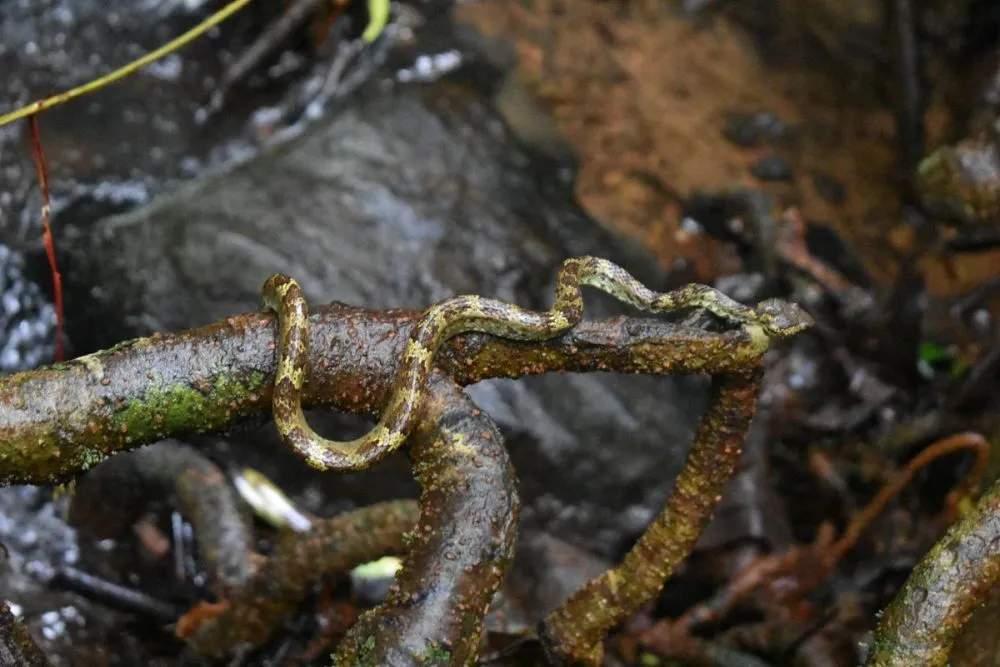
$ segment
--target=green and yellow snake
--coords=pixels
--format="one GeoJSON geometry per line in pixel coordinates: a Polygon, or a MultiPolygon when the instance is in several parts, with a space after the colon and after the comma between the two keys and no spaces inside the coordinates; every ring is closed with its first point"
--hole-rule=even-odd
{"type": "Polygon", "coordinates": [[[435,353],[445,341],[462,333],[479,332],[517,341],[543,341],[562,335],[580,322],[583,312],[582,285],[597,288],[636,308],[656,314],[691,307],[704,309],[719,317],[733,321],[746,329],[752,343],[763,351],[771,337],[788,337],[806,328],[808,319],[790,313],[788,303],[768,299],[752,309],[705,285],[689,285],[664,294],[648,289],[622,268],[607,260],[594,257],[567,259],[559,269],[553,306],[548,312],[538,312],[480,296],[455,296],[432,305],[417,323],[405,348],[400,371],[391,387],[389,400],[376,426],[366,434],[349,442],[323,439],[308,426],[301,405],[301,394],[307,371],[308,343],[308,309],[299,285],[286,275],[272,275],[262,288],[262,309],[277,312],[279,322],[278,359],[273,398],[273,418],[281,438],[312,466],[322,470],[354,471],[364,469],[401,446],[412,430],[421,407],[421,397],[433,367],[435,353]]]}

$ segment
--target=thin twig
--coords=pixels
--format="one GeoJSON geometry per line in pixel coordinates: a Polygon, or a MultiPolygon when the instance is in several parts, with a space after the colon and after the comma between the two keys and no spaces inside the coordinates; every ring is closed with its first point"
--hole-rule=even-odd
{"type": "Polygon", "coordinates": [[[54,238],[52,234],[50,222],[51,216],[51,201],[46,160],[41,141],[39,122],[37,113],[29,117],[30,134],[33,157],[36,169],[42,200],[42,212],[43,242],[53,282],[53,297],[56,313],[55,359],[58,363],[64,360],[63,347],[63,334],[64,324],[62,283],[55,253],[54,238]]]}
{"type": "Polygon", "coordinates": [[[958,493],[974,495],[977,490],[988,465],[990,456],[990,446],[983,436],[974,432],[963,432],[939,440],[924,449],[912,459],[887,482],[876,496],[863,510],[853,517],[850,523],[836,543],[823,553],[824,569],[830,571],[855,545],[858,539],[891,500],[907,485],[918,471],[932,462],[953,452],[970,449],[975,453],[974,464],[963,481],[949,496],[953,498],[958,493]]]}
{"type": "Polygon", "coordinates": [[[164,623],[170,622],[177,618],[180,609],[174,605],[132,588],[118,584],[88,573],[71,566],[63,566],[56,571],[49,582],[49,586],[58,590],[67,590],[100,602],[110,607],[133,613],[140,613],[164,623]]]}

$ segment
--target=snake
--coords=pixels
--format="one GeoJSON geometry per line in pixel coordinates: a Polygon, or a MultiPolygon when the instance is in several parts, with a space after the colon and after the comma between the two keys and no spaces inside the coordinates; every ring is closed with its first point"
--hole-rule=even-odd
{"type": "Polygon", "coordinates": [[[419,418],[422,396],[434,367],[434,357],[439,348],[452,337],[467,333],[482,333],[516,341],[535,342],[550,340],[567,332],[581,322],[584,304],[582,286],[589,286],[613,296],[624,303],[650,313],[661,313],[697,307],[740,326],[749,334],[751,344],[762,353],[772,337],[785,338],[808,327],[808,317],[803,317],[795,305],[772,298],[752,307],[740,303],[712,287],[694,283],[663,294],[647,288],[623,268],[606,259],[590,256],[566,259],[558,270],[552,307],[547,312],[534,311],[494,299],[473,295],[454,296],[437,302],[425,311],[411,332],[379,420],[371,430],[354,440],[339,441],[323,438],[308,425],[302,407],[302,389],[307,376],[308,354],[308,307],[300,285],[286,274],[275,274],[268,278],[261,291],[261,311],[274,311],[278,319],[277,364],[272,400],[272,417],[282,442],[289,446],[311,466],[320,470],[361,471],[399,448],[405,442],[419,418]]]}

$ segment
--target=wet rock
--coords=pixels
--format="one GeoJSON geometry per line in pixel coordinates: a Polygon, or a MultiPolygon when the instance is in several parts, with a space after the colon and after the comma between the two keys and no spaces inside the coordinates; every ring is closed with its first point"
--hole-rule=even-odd
{"type": "Polygon", "coordinates": [[[842,182],[828,174],[822,173],[818,173],[813,176],[813,184],[817,192],[823,199],[832,204],[837,205],[842,205],[846,200],[846,189],[842,182]]]}
{"type": "Polygon", "coordinates": [[[788,131],[788,126],[775,115],[769,112],[754,112],[750,113],[738,113],[730,114],[726,119],[723,134],[729,141],[741,147],[751,148],[777,144],[786,138],[788,131]]]}
{"type": "MultiPolygon", "coordinates": [[[[259,107],[276,104],[286,96],[290,84],[311,74],[306,66],[264,91],[233,90],[220,114],[208,115],[207,107],[229,63],[282,8],[265,3],[236,14],[213,31],[176,52],[95,93],[46,111],[38,118],[47,159],[54,211],[70,208],[75,218],[82,213],[75,205],[81,199],[100,202],[105,210],[139,205],[207,171],[253,155],[261,144],[250,118],[259,107]]],[[[2,113],[95,79],[171,40],[215,9],[211,3],[152,0],[145,2],[78,0],[53,0],[42,3],[14,1],[0,3],[0,109],[2,113]]],[[[22,122],[0,127],[0,240],[20,248],[35,247],[40,243],[40,197],[27,138],[27,124],[22,122]]],[[[314,59],[317,70],[324,67],[323,59],[314,59]]]]}
{"type": "Polygon", "coordinates": [[[775,154],[771,154],[762,158],[751,166],[751,173],[760,180],[765,181],[793,181],[793,173],[790,165],[787,160],[780,156],[775,154]]]}
{"type": "MultiPolygon", "coordinates": [[[[52,194],[58,204],[77,195],[79,189],[102,182],[112,189],[114,184],[144,190],[154,184],[144,173],[155,164],[175,177],[192,147],[185,141],[196,129],[194,114],[203,90],[202,72],[195,74],[195,60],[187,54],[167,58],[144,73],[127,79],[96,96],[79,100],[46,112],[38,121],[50,171],[52,194]]],[[[0,2],[0,71],[5,72],[0,92],[0,109],[10,110],[57,91],[66,90],[101,75],[157,46],[178,24],[171,12],[151,11],[150,3],[68,1],[58,0],[41,7],[34,3],[0,2]]],[[[30,152],[26,150],[27,124],[22,122],[0,128],[0,227],[7,242],[35,243],[40,239],[39,214],[40,199],[30,152]]],[[[203,54],[206,46],[195,46],[203,54]]]]}
{"type": "MultiPolygon", "coordinates": [[[[0,566],[0,599],[13,602],[15,615],[23,617],[27,629],[39,644],[39,648],[50,657],[67,651],[81,629],[82,619],[74,601],[47,590],[47,583],[58,566],[75,564],[81,558],[75,531],[62,519],[66,498],[52,503],[51,491],[38,487],[12,487],[0,489],[0,541],[7,556],[0,566]]],[[[55,660],[52,665],[71,665],[71,662],[55,660]]]]}
{"type": "MultiPolygon", "coordinates": [[[[520,149],[492,107],[470,88],[443,81],[435,85],[369,92],[333,119],[322,121],[304,136],[222,176],[189,187],[144,209],[106,220],[72,244],[78,249],[67,263],[68,283],[84,292],[69,300],[72,333],[90,349],[108,346],[127,336],[191,327],[257,308],[259,288],[269,274],[282,270],[299,280],[312,304],[335,300],[375,307],[421,307],[453,294],[476,292],[535,308],[548,307],[557,266],[568,256],[599,254],[621,263],[654,288],[665,288],[664,278],[646,257],[587,218],[573,202],[569,185],[520,149]]],[[[702,402],[701,380],[585,375],[569,375],[482,383],[468,391],[503,427],[522,483],[523,521],[603,554],[615,554],[640,527],[622,520],[626,509],[646,520],[660,507],[682,465],[702,402]]],[[[402,461],[361,476],[311,475],[289,454],[281,472],[265,460],[282,450],[268,427],[253,435],[257,448],[234,444],[227,454],[264,471],[283,487],[304,490],[313,485],[362,503],[400,494],[410,473],[402,461]]],[[[324,415],[313,422],[326,434],[342,436],[365,428],[356,421],[324,415]]],[[[624,311],[616,302],[588,293],[588,312],[600,316],[624,311]]]]}
{"type": "Polygon", "coordinates": [[[55,309],[41,291],[38,285],[24,276],[24,255],[0,243],[0,374],[6,374],[30,369],[53,360],[55,336],[55,309]]]}
{"type": "Polygon", "coordinates": [[[541,533],[519,542],[516,558],[516,571],[509,581],[509,587],[513,590],[531,621],[537,623],[549,612],[564,602],[592,578],[598,576],[614,564],[608,561],[594,556],[548,534],[541,533]]]}
{"type": "Polygon", "coordinates": [[[0,595],[9,598],[32,588],[31,577],[44,581],[50,573],[49,567],[75,564],[80,556],[75,537],[75,531],[66,525],[62,518],[64,502],[51,503],[51,492],[40,487],[9,487],[0,491],[0,541],[8,550],[7,559],[3,566],[7,575],[0,580],[0,595]]]}
{"type": "Polygon", "coordinates": [[[952,146],[943,146],[927,157],[920,163],[917,176],[919,193],[923,203],[932,213],[953,224],[968,226],[995,224],[1000,220],[1000,136],[997,132],[987,131],[966,139],[952,146]]]}

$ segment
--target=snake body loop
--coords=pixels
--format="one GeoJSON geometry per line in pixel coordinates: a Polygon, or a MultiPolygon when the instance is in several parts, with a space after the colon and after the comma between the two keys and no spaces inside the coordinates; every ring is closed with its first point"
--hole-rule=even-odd
{"type": "Polygon", "coordinates": [[[404,444],[420,411],[422,395],[433,367],[435,353],[446,340],[463,333],[485,333],[512,340],[541,342],[563,334],[580,322],[583,312],[582,286],[589,285],[645,312],[660,313],[691,307],[701,308],[743,327],[762,354],[770,337],[788,337],[806,328],[808,319],[779,301],[765,301],[756,308],[748,307],[705,285],[690,285],[664,294],[648,289],[622,268],[609,261],[591,256],[566,260],[559,270],[553,307],[547,312],[532,311],[493,299],[476,296],[459,296],[446,299],[430,307],[419,321],[407,342],[398,374],[390,390],[389,399],[375,428],[353,441],[331,441],[316,434],[307,424],[301,405],[301,394],[306,375],[308,352],[308,308],[298,283],[279,273],[268,279],[262,290],[262,309],[277,312],[279,322],[278,362],[273,398],[273,417],[281,438],[312,466],[322,470],[354,471],[364,469],[404,444]]]}

